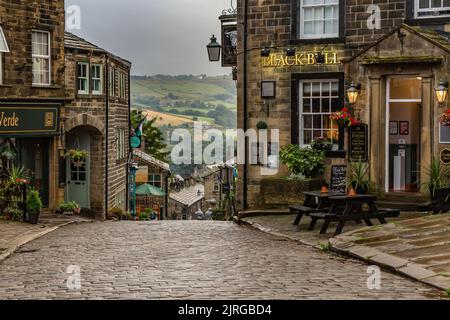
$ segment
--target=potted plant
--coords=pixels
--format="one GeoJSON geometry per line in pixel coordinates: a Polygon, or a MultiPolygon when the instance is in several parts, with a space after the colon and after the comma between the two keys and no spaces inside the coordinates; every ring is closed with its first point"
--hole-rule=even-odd
{"type": "Polygon", "coordinates": [[[34,188],[29,190],[27,194],[26,205],[28,217],[28,222],[32,224],[38,224],[42,207],[42,202],[40,198],[39,192],[35,189],[34,188]]]}
{"type": "Polygon", "coordinates": [[[450,109],[447,109],[440,117],[440,121],[443,127],[444,126],[450,128],[450,109]]]}
{"type": "Polygon", "coordinates": [[[312,140],[311,145],[312,148],[318,150],[327,151],[331,151],[332,149],[332,143],[328,138],[324,137],[319,137],[312,140]]]}
{"type": "Polygon", "coordinates": [[[21,221],[23,218],[23,211],[19,208],[17,203],[11,202],[5,209],[5,218],[6,220],[21,221]]]}
{"type": "Polygon", "coordinates": [[[433,158],[431,162],[429,167],[424,169],[425,173],[428,177],[428,181],[422,184],[421,188],[422,192],[429,192],[431,197],[432,201],[436,200],[436,192],[438,189],[448,187],[448,177],[450,172],[448,168],[442,165],[440,161],[434,158],[433,158]]]}
{"type": "Polygon", "coordinates": [[[350,163],[349,169],[349,173],[348,184],[349,189],[353,188],[357,194],[364,194],[368,193],[370,188],[369,167],[367,163],[360,161],[350,163]]]}
{"type": "Polygon", "coordinates": [[[76,166],[80,166],[82,162],[84,162],[86,159],[88,155],[87,151],[75,149],[71,149],[66,153],[66,157],[70,157],[69,158],[76,166]]]}
{"type": "Polygon", "coordinates": [[[259,121],[256,126],[257,129],[260,130],[266,130],[268,127],[267,123],[264,121],[259,121]]]}
{"type": "Polygon", "coordinates": [[[71,202],[64,202],[59,205],[58,212],[61,214],[65,215],[69,215],[80,214],[81,210],[80,206],[75,202],[73,201],[69,201],[71,202]]]}
{"type": "Polygon", "coordinates": [[[342,110],[335,112],[330,115],[330,119],[337,121],[337,122],[340,127],[343,126],[349,126],[347,127],[357,126],[361,123],[360,122],[359,120],[351,116],[350,110],[348,108],[344,107],[342,110]]]}
{"type": "Polygon", "coordinates": [[[280,159],[282,163],[286,165],[290,173],[294,175],[302,175],[307,178],[313,178],[323,173],[324,169],[324,165],[326,158],[325,151],[308,148],[301,148],[297,145],[289,145],[280,149],[280,159]]]}

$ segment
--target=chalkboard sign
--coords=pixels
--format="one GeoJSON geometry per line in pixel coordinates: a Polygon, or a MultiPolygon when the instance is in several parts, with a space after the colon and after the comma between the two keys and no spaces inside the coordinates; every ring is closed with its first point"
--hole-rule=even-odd
{"type": "Polygon", "coordinates": [[[347,188],[347,166],[345,165],[340,165],[338,166],[332,166],[331,169],[330,191],[336,192],[345,193],[347,188]]]}
{"type": "Polygon", "coordinates": [[[357,161],[368,162],[368,126],[363,124],[362,125],[350,127],[349,132],[349,157],[351,161],[357,161]]]}

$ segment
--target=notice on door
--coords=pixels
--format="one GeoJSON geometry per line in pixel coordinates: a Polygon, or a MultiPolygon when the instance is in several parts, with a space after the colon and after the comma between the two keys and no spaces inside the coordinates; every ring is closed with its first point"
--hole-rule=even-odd
{"type": "Polygon", "coordinates": [[[349,156],[351,161],[357,161],[368,162],[368,126],[363,124],[362,125],[350,127],[349,132],[349,156]]]}

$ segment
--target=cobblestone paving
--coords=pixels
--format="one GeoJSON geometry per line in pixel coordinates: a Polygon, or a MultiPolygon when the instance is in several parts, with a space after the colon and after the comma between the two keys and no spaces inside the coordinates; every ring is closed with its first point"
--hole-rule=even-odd
{"type": "Polygon", "coordinates": [[[285,241],[255,230],[230,223],[208,222],[167,222],[158,223],[111,222],[71,225],[60,229],[26,245],[0,265],[0,298],[5,299],[170,299],[383,299],[415,299],[438,298],[442,294],[432,288],[386,272],[382,274],[382,288],[378,291],[367,290],[367,265],[318,251],[291,241],[285,241]],[[78,265],[81,269],[81,290],[67,290],[67,270],[69,265],[78,265]]]}

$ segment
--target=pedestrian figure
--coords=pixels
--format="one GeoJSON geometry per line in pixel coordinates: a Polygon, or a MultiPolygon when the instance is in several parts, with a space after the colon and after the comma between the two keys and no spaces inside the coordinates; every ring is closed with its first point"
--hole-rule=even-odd
{"type": "Polygon", "coordinates": [[[201,209],[199,208],[197,212],[195,213],[197,220],[205,220],[205,216],[201,209]]]}
{"type": "Polygon", "coordinates": [[[205,214],[205,220],[212,220],[212,216],[213,212],[212,213],[212,208],[209,208],[205,214]]]}

